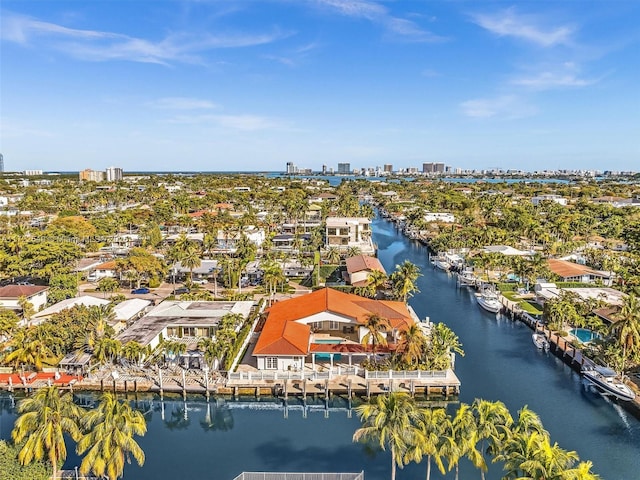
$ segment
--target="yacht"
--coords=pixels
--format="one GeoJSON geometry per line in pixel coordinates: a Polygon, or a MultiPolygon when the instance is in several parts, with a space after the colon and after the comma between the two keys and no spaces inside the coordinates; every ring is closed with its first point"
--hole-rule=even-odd
{"type": "Polygon", "coordinates": [[[465,268],[464,270],[458,273],[458,283],[463,286],[475,286],[477,280],[474,274],[473,269],[465,268]]]}
{"type": "Polygon", "coordinates": [[[533,343],[535,344],[537,348],[541,350],[548,351],[550,347],[549,343],[545,335],[540,333],[533,333],[532,336],[533,343]]]}
{"type": "Polygon", "coordinates": [[[607,367],[595,365],[597,366],[585,366],[582,370],[583,376],[607,395],[613,396],[621,400],[628,401],[634,400],[635,394],[628,386],[618,379],[615,371],[607,367]]]}
{"type": "Polygon", "coordinates": [[[484,309],[489,312],[493,313],[497,313],[501,310],[503,306],[499,300],[498,295],[494,291],[487,289],[483,289],[481,292],[475,293],[476,299],[479,305],[484,309]]]}

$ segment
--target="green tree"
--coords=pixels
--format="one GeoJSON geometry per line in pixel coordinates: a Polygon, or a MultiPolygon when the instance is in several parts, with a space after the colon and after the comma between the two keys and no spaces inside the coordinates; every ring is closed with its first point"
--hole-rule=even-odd
{"type": "Polygon", "coordinates": [[[374,353],[380,345],[387,345],[386,333],[390,330],[390,323],[387,319],[376,314],[368,314],[364,327],[367,331],[361,340],[361,344],[365,346],[371,345],[371,348],[374,353]]]}
{"type": "Polygon", "coordinates": [[[391,480],[396,480],[396,466],[403,467],[406,456],[406,451],[414,431],[419,423],[421,414],[412,397],[403,392],[393,392],[388,395],[379,395],[369,403],[358,406],[355,410],[362,423],[362,427],[358,428],[353,435],[353,442],[372,442],[376,444],[383,450],[389,449],[391,453],[391,480]]]}
{"type": "Polygon", "coordinates": [[[128,403],[119,400],[111,393],[104,393],[97,408],[87,412],[82,421],[84,429],[88,432],[78,441],[77,450],[79,454],[87,453],[80,464],[80,472],[85,475],[90,473],[113,480],[119,479],[123,475],[125,462],[130,463],[132,456],[141,467],[145,462],[145,454],[133,436],[143,436],[147,429],[146,422],[141,412],[132,409],[128,403]]]}
{"type": "Polygon", "coordinates": [[[53,479],[57,474],[59,465],[63,464],[67,454],[64,436],[68,435],[75,440],[80,439],[81,433],[78,423],[83,415],[82,409],[73,403],[73,396],[69,394],[61,394],[56,386],[40,388],[32,397],[21,400],[18,406],[18,411],[20,415],[16,421],[12,433],[12,439],[17,444],[27,438],[19,453],[18,458],[21,464],[28,464],[33,460],[41,460],[45,458],[53,465],[53,479]]]}
{"type": "Polygon", "coordinates": [[[444,430],[447,420],[447,414],[445,410],[441,408],[425,408],[420,411],[420,417],[417,423],[417,428],[412,430],[413,436],[410,441],[406,451],[404,461],[406,462],[413,461],[417,463],[421,462],[426,455],[427,459],[427,467],[426,480],[430,480],[431,470],[431,460],[433,458],[440,473],[444,475],[446,471],[443,461],[442,453],[442,449],[444,430]]]}
{"type": "Polygon", "coordinates": [[[119,283],[117,279],[110,277],[104,277],[98,281],[98,286],[96,290],[104,293],[105,299],[107,293],[112,294],[119,289],[119,283]]]}
{"type": "Polygon", "coordinates": [[[392,274],[390,279],[393,285],[396,298],[401,298],[405,303],[407,298],[415,292],[419,292],[416,285],[416,281],[421,274],[419,268],[414,264],[407,260],[400,265],[397,265],[395,270],[392,274]]]}
{"type": "Polygon", "coordinates": [[[625,298],[621,309],[617,317],[617,321],[611,324],[610,330],[614,335],[618,343],[622,348],[622,358],[621,373],[623,376],[625,372],[626,360],[630,352],[633,353],[637,352],[640,347],[640,303],[637,296],[632,293],[625,298]]]}

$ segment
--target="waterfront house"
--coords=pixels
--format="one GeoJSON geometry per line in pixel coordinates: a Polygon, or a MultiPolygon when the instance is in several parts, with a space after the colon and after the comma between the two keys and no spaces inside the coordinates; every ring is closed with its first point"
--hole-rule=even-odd
{"type": "Polygon", "coordinates": [[[374,254],[375,250],[371,238],[371,222],[368,218],[362,217],[329,217],[326,219],[325,242],[326,248],[335,247],[344,252],[351,247],[355,247],[359,248],[362,254],[374,254]]]}
{"type": "Polygon", "coordinates": [[[130,341],[135,341],[145,347],[155,348],[164,339],[178,340],[194,348],[200,338],[214,338],[221,319],[227,314],[240,314],[246,320],[249,316],[253,305],[252,301],[221,302],[217,301],[164,301],[119,334],[117,338],[121,341],[123,345],[130,341]]]}
{"type": "Polygon", "coordinates": [[[252,354],[257,358],[257,367],[261,370],[301,370],[308,361],[315,368],[316,361],[329,361],[332,367],[334,360],[346,357],[350,365],[353,359],[364,359],[373,353],[371,347],[362,345],[362,340],[368,331],[365,326],[370,315],[375,315],[388,319],[391,329],[387,334],[388,347],[384,351],[388,352],[394,348],[400,332],[405,330],[414,323],[419,323],[419,318],[405,302],[374,300],[328,288],[325,288],[303,296],[277,302],[265,311],[265,321],[252,354]]]}
{"type": "Polygon", "coordinates": [[[611,286],[615,277],[615,272],[595,270],[583,265],[564,260],[556,259],[548,259],[548,267],[550,271],[559,277],[562,282],[594,283],[598,281],[607,286],[611,286]]]}
{"type": "Polygon", "coordinates": [[[28,302],[30,302],[36,312],[43,308],[47,302],[47,294],[49,287],[32,285],[8,285],[0,288],[0,307],[21,312],[20,300],[23,296],[28,302]]]}
{"type": "Polygon", "coordinates": [[[363,255],[357,255],[346,259],[347,277],[347,282],[354,286],[366,286],[369,282],[369,275],[374,271],[380,271],[386,275],[386,272],[380,261],[374,257],[363,255]]]}

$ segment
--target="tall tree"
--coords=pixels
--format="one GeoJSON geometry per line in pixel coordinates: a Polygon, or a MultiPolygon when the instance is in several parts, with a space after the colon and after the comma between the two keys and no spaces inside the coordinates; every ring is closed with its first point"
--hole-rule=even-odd
{"type": "Polygon", "coordinates": [[[40,388],[32,397],[21,400],[18,406],[18,411],[20,415],[16,421],[12,433],[12,439],[17,444],[27,439],[19,454],[18,458],[21,464],[27,464],[34,460],[41,460],[46,457],[51,463],[53,468],[52,478],[56,478],[59,465],[63,464],[67,454],[64,436],[68,435],[75,440],[80,439],[81,433],[78,423],[83,414],[82,409],[73,403],[73,395],[61,393],[56,386],[40,388]]]}
{"type": "Polygon", "coordinates": [[[396,466],[403,467],[407,448],[414,430],[420,421],[420,412],[411,396],[403,392],[393,392],[388,395],[379,395],[369,403],[358,406],[355,410],[362,423],[362,427],[358,428],[353,436],[353,442],[372,442],[376,444],[383,450],[389,449],[391,453],[391,480],[396,480],[396,466]]]}
{"type": "Polygon", "coordinates": [[[406,302],[408,297],[412,295],[415,292],[419,292],[416,285],[417,280],[421,274],[419,268],[414,264],[407,260],[400,265],[396,265],[396,269],[391,276],[391,281],[393,285],[396,296],[406,302]]]}
{"type": "Polygon", "coordinates": [[[130,463],[132,456],[141,467],[145,462],[145,454],[133,436],[143,436],[147,429],[146,422],[141,412],[132,409],[128,403],[119,400],[111,393],[104,393],[97,408],[86,413],[82,421],[83,426],[87,432],[79,441],[77,445],[77,450],[80,455],[87,452],[80,465],[80,472],[84,474],[92,473],[110,480],[116,480],[123,475],[125,462],[130,463]]]}

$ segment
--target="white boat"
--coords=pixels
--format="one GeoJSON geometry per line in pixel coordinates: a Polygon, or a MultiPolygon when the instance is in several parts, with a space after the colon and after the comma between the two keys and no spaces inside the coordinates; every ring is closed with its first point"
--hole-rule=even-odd
{"type": "Polygon", "coordinates": [[[475,293],[476,299],[479,305],[484,309],[492,313],[496,313],[500,311],[503,307],[496,293],[490,290],[485,289],[480,292],[475,293]]]}
{"type": "Polygon", "coordinates": [[[469,269],[464,269],[463,271],[458,273],[458,284],[465,286],[474,286],[477,280],[473,272],[473,270],[469,269]]]}
{"type": "Polygon", "coordinates": [[[585,367],[582,369],[582,373],[586,379],[603,391],[607,395],[613,396],[621,400],[630,401],[635,398],[635,394],[630,387],[629,387],[617,378],[616,372],[607,367],[601,366],[595,366],[591,367],[585,367]]]}
{"type": "Polygon", "coordinates": [[[452,265],[445,260],[441,259],[435,259],[434,261],[434,265],[438,268],[445,271],[449,271],[452,265]]]}
{"type": "Polygon", "coordinates": [[[546,351],[548,351],[550,346],[548,341],[545,335],[543,334],[538,333],[534,333],[533,332],[532,337],[533,342],[537,348],[546,351]]]}

